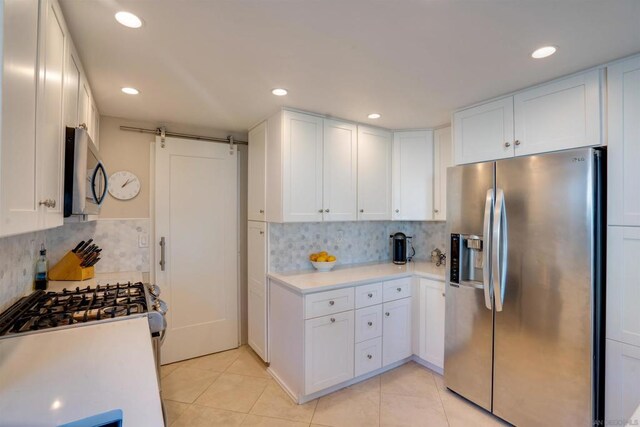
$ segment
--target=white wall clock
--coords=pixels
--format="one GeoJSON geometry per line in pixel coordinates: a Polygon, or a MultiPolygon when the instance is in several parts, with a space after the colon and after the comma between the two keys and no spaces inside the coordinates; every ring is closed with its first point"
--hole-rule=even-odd
{"type": "Polygon", "coordinates": [[[141,184],[137,176],[131,172],[127,171],[119,171],[114,173],[113,173],[109,179],[109,193],[115,198],[119,200],[130,200],[137,196],[141,188],[141,184]]]}

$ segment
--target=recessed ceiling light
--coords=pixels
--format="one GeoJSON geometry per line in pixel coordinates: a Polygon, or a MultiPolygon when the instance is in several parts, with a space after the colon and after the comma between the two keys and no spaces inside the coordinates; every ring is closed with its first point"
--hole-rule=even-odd
{"type": "Polygon", "coordinates": [[[139,94],[139,90],[136,89],[131,87],[124,87],[120,90],[124,93],[130,95],[135,95],[139,94]]]}
{"type": "Polygon", "coordinates": [[[132,28],[140,28],[142,25],[142,21],[139,17],[132,13],[124,11],[120,11],[115,14],[115,19],[121,24],[127,27],[132,28]]]}
{"type": "Polygon", "coordinates": [[[287,95],[288,91],[286,89],[280,88],[276,88],[271,91],[273,95],[279,96],[283,96],[287,95]]]}
{"type": "Polygon", "coordinates": [[[372,113],[368,115],[368,118],[371,119],[377,119],[381,117],[382,116],[378,113],[372,113]]]}
{"type": "Polygon", "coordinates": [[[554,46],[545,46],[535,50],[531,55],[531,57],[535,59],[539,59],[547,57],[553,55],[557,50],[558,49],[554,46]]]}

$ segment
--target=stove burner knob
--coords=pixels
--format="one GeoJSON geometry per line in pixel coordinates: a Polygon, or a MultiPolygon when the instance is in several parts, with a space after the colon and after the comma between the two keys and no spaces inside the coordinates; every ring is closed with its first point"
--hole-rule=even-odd
{"type": "Polygon", "coordinates": [[[158,285],[153,284],[155,285],[150,285],[148,288],[151,295],[155,297],[159,297],[161,291],[158,285]]]}
{"type": "Polygon", "coordinates": [[[166,314],[168,310],[168,306],[167,305],[164,301],[160,300],[156,300],[153,305],[153,309],[164,315],[166,314]]]}

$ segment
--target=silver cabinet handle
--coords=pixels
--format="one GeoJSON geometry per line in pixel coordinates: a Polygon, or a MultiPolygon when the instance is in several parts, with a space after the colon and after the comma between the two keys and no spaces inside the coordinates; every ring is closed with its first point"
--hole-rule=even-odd
{"type": "Polygon", "coordinates": [[[161,237],[160,242],[159,244],[161,249],[160,254],[160,259],[159,264],[161,268],[161,271],[165,271],[165,263],[166,265],[165,256],[165,250],[166,244],[165,237],[161,237]]]}
{"type": "Polygon", "coordinates": [[[329,209],[325,209],[324,211],[325,213],[329,213],[331,211],[329,209]]]}
{"type": "Polygon", "coordinates": [[[56,206],[56,200],[52,199],[47,199],[43,201],[38,202],[40,206],[43,205],[48,208],[55,208],[56,206]]]}
{"type": "Polygon", "coordinates": [[[511,146],[511,143],[509,142],[505,142],[504,146],[507,148],[511,146]]]}
{"type": "Polygon", "coordinates": [[[401,292],[402,290],[402,288],[398,287],[397,290],[397,292],[401,292]]]}
{"type": "Polygon", "coordinates": [[[332,306],[336,303],[332,300],[330,302],[329,300],[329,305],[332,306]]]}
{"type": "Polygon", "coordinates": [[[367,325],[371,327],[373,324],[370,320],[367,324],[369,324],[367,325]]]}
{"type": "Polygon", "coordinates": [[[360,213],[364,213],[364,209],[360,209],[360,213]]]}
{"type": "Polygon", "coordinates": [[[330,322],[333,323],[335,323],[336,319],[334,318],[330,318],[330,322]]]}
{"type": "Polygon", "coordinates": [[[370,359],[372,359],[372,355],[371,354],[367,354],[367,358],[370,359]]]}
{"type": "Polygon", "coordinates": [[[261,208],[259,211],[260,214],[263,214],[264,212],[263,208],[262,210],[261,208]]]}
{"type": "Polygon", "coordinates": [[[490,269],[491,249],[489,244],[491,229],[492,213],[494,198],[494,194],[493,189],[489,189],[486,193],[484,216],[483,237],[483,244],[485,253],[484,256],[487,261],[483,263],[483,282],[485,305],[487,309],[492,310],[493,290],[490,281],[490,269]]]}
{"type": "Polygon", "coordinates": [[[514,143],[517,147],[518,146],[522,143],[518,140],[515,140],[514,143]]]}
{"type": "Polygon", "coordinates": [[[371,293],[369,293],[367,294],[368,298],[372,298],[373,296],[373,294],[371,293]]]}
{"type": "Polygon", "coordinates": [[[390,316],[390,313],[389,312],[385,312],[385,316],[388,317],[390,316]]]}

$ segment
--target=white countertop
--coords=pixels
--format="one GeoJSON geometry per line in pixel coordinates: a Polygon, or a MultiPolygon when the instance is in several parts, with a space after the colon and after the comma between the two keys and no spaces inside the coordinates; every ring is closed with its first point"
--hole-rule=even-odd
{"type": "Polygon", "coordinates": [[[0,339],[0,426],[52,427],[117,409],[123,410],[123,427],[155,427],[163,425],[161,406],[150,333],[146,316],[130,319],[101,323],[0,339]]]}
{"type": "Polygon", "coordinates": [[[81,281],[49,281],[47,291],[60,291],[65,288],[68,289],[75,289],[76,287],[85,288],[89,286],[93,288],[98,285],[113,284],[118,282],[122,283],[131,282],[143,282],[143,272],[134,271],[132,272],[124,272],[96,273],[94,278],[81,281]]]}
{"type": "Polygon", "coordinates": [[[338,267],[329,272],[308,271],[289,273],[269,273],[268,277],[281,283],[300,293],[310,293],[343,287],[356,285],[379,280],[388,280],[415,275],[421,277],[441,281],[445,281],[445,266],[436,267],[434,263],[422,261],[417,261],[401,265],[396,265],[390,262],[362,265],[338,267]]]}

